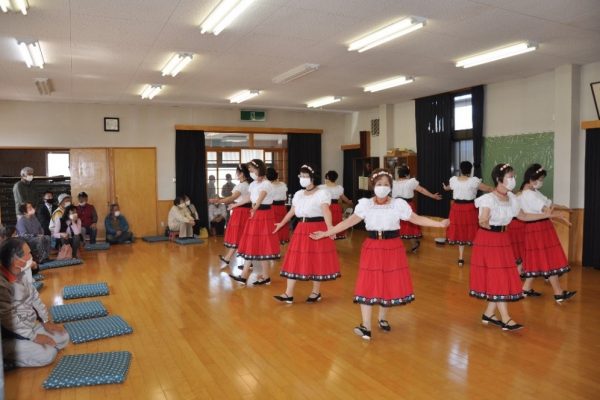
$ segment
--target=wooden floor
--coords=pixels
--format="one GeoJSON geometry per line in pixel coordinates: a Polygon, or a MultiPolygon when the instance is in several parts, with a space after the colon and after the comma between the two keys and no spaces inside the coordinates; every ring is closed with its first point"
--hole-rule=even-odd
{"type": "MultiPolygon", "coordinates": [[[[219,270],[218,254],[223,252],[222,238],[212,238],[203,245],[181,246],[170,243],[149,244],[140,241],[130,246],[115,246],[108,251],[85,253],[85,265],[45,271],[46,280],[41,295],[47,305],[61,304],[61,288],[67,284],[108,281],[112,294],[101,299],[112,315],[121,315],[135,328],[132,335],[69,346],[61,354],[130,350],[134,358],[125,384],[46,391],[40,386],[53,367],[14,370],[5,374],[6,399],[252,399],[599,399],[600,389],[600,271],[578,267],[561,279],[565,287],[580,291],[575,298],[560,307],[553,302],[550,286],[539,280],[534,287],[544,295],[511,305],[513,318],[527,327],[514,334],[481,325],[479,318],[486,303],[468,297],[469,267],[457,268],[455,249],[425,240],[417,255],[408,255],[417,299],[411,305],[393,308],[389,315],[392,331],[386,334],[375,329],[370,344],[353,335],[352,328],[360,322],[359,307],[351,302],[363,232],[355,231],[351,240],[337,242],[344,277],[322,286],[323,302],[316,304],[296,303],[292,305],[277,304],[271,297],[284,291],[284,281],[278,274],[271,286],[242,288],[219,270]]],[[[301,301],[311,292],[309,283],[299,283],[294,297],[301,301]]]]}

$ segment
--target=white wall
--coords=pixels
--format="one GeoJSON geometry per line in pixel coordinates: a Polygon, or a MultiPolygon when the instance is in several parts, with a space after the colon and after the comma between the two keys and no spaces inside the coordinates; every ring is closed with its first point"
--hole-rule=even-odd
{"type": "Polygon", "coordinates": [[[395,121],[394,126],[394,132],[393,147],[403,149],[407,148],[416,152],[416,131],[415,108],[415,100],[403,102],[394,105],[394,117],[395,121]]]}
{"type": "Polygon", "coordinates": [[[266,123],[244,123],[239,120],[239,110],[234,108],[182,107],[158,105],[88,104],[0,101],[0,147],[157,147],[158,187],[158,199],[163,200],[172,199],[175,195],[175,185],[173,181],[175,174],[175,124],[186,124],[236,126],[263,126],[285,128],[323,129],[322,142],[322,166],[324,170],[333,169],[341,171],[343,163],[342,153],[340,149],[346,130],[346,114],[311,111],[298,111],[268,110],[266,123]],[[103,118],[107,116],[120,117],[121,132],[117,133],[104,133],[103,118]]]}

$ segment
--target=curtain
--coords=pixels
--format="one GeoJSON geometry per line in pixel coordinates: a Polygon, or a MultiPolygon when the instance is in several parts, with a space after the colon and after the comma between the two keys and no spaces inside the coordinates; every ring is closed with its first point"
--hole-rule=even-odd
{"type": "Polygon", "coordinates": [[[473,126],[472,130],[473,134],[473,156],[474,176],[482,178],[482,153],[483,133],[484,111],[484,86],[480,85],[472,88],[471,92],[472,96],[472,116],[473,126]]]}
{"type": "Polygon", "coordinates": [[[318,184],[323,171],[321,171],[321,134],[288,134],[288,192],[293,195],[297,191],[301,189],[298,177],[300,167],[304,164],[309,164],[314,168],[317,179],[316,183],[318,184]]]}
{"type": "Polygon", "coordinates": [[[181,195],[185,194],[189,196],[192,202],[196,207],[199,214],[199,225],[203,227],[208,227],[207,177],[206,164],[205,136],[203,131],[186,131],[176,130],[176,195],[181,195]]]}
{"type": "MultiPolygon", "coordinates": [[[[416,122],[418,179],[421,186],[433,193],[438,192],[442,194],[442,182],[447,182],[451,175],[451,134],[453,130],[454,106],[454,96],[450,92],[438,95],[416,99],[415,104],[415,116],[416,122]]],[[[446,194],[442,201],[434,200],[424,196],[420,196],[418,202],[418,213],[425,216],[449,217],[450,199],[446,194]]]]}
{"type": "Polygon", "coordinates": [[[600,129],[589,129],[586,131],[585,164],[585,186],[583,244],[583,250],[582,265],[600,269],[600,231],[600,173],[600,156],[600,129]]]}
{"type": "Polygon", "coordinates": [[[353,159],[362,157],[361,149],[351,149],[349,150],[344,150],[343,154],[343,179],[344,195],[355,203],[359,200],[354,198],[353,187],[354,183],[353,166],[353,159]]]}

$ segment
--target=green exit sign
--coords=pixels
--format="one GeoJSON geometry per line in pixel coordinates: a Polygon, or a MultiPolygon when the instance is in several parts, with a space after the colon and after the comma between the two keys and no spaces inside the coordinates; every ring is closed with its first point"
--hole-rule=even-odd
{"type": "Polygon", "coordinates": [[[250,110],[241,110],[241,120],[244,121],[250,121],[257,122],[266,121],[266,112],[264,111],[250,110]]]}

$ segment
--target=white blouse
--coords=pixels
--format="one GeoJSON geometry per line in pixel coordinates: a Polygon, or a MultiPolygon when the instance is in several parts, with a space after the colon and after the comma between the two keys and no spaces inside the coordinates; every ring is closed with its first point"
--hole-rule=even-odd
{"type": "Polygon", "coordinates": [[[512,192],[508,192],[508,201],[502,201],[493,193],[488,193],[481,196],[475,200],[475,207],[479,209],[479,216],[481,216],[483,212],[483,208],[490,208],[490,217],[489,224],[496,226],[506,226],[519,214],[520,206],[518,199],[512,192]]]}
{"type": "Polygon", "coordinates": [[[301,218],[323,217],[323,211],[321,207],[322,204],[330,205],[331,199],[329,193],[323,190],[317,189],[315,193],[310,195],[306,195],[303,189],[296,192],[292,201],[292,205],[294,208],[296,217],[301,218]]]}
{"type": "Polygon", "coordinates": [[[249,184],[246,182],[240,182],[233,188],[232,193],[237,192],[241,194],[233,201],[236,203],[245,203],[249,201],[249,184]]]}
{"type": "Polygon", "coordinates": [[[257,202],[261,191],[265,191],[266,195],[260,205],[271,205],[273,201],[273,185],[266,179],[264,179],[260,182],[256,180],[251,183],[249,187],[250,195],[250,199],[253,204],[257,202]]]}
{"type": "Polygon", "coordinates": [[[287,198],[287,191],[288,189],[286,184],[282,182],[277,183],[279,184],[272,184],[273,192],[273,201],[285,201],[287,198]]]}
{"type": "Polygon", "coordinates": [[[461,180],[456,177],[452,177],[449,181],[449,185],[453,192],[453,199],[458,200],[472,200],[476,198],[479,185],[481,184],[481,179],[476,177],[470,177],[465,180],[461,180]]]}
{"type": "Polygon", "coordinates": [[[528,213],[541,214],[544,207],[550,207],[553,202],[540,192],[536,190],[526,189],[521,192],[519,199],[520,205],[524,212],[528,213]]]}
{"type": "Polygon", "coordinates": [[[328,192],[329,192],[330,196],[332,200],[338,200],[344,192],[344,188],[343,187],[339,185],[333,186],[329,186],[325,184],[323,184],[318,186],[319,188],[328,192]]]}
{"type": "Polygon", "coordinates": [[[409,220],[413,212],[408,203],[402,199],[392,199],[390,203],[382,205],[376,204],[373,198],[361,198],[358,202],[353,213],[364,220],[366,229],[374,231],[394,231],[400,229],[400,220],[409,220]]]}
{"type": "Polygon", "coordinates": [[[419,186],[419,182],[414,178],[403,180],[394,180],[392,188],[392,197],[396,198],[400,197],[406,199],[410,199],[414,197],[414,190],[419,186]]]}

